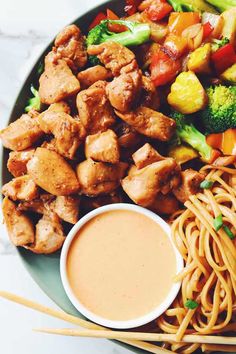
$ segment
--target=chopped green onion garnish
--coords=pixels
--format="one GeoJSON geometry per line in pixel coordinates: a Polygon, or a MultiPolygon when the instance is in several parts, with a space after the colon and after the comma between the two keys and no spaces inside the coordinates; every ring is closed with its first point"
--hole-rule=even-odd
{"type": "Polygon", "coordinates": [[[233,240],[235,237],[235,236],[231,231],[228,226],[224,225],[223,224],[223,228],[225,232],[228,236],[229,238],[233,240]]]}
{"type": "Polygon", "coordinates": [[[223,225],[223,221],[222,214],[220,214],[213,220],[213,224],[216,231],[219,231],[223,225]]]}
{"type": "Polygon", "coordinates": [[[185,304],[185,307],[192,310],[196,309],[198,307],[198,303],[194,300],[188,299],[185,304]]]}
{"type": "Polygon", "coordinates": [[[209,189],[213,186],[214,182],[213,181],[205,180],[201,182],[200,187],[200,188],[205,189],[209,189]]]}

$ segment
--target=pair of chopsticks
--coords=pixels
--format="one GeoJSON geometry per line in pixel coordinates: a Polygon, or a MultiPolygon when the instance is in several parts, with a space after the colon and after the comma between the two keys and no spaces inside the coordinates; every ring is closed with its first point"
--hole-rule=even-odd
{"type": "MultiPolygon", "coordinates": [[[[108,330],[103,327],[90,322],[68,314],[62,311],[55,310],[44,306],[19,296],[4,291],[0,291],[0,297],[4,298],[22,305],[35,310],[70,323],[74,324],[87,329],[81,330],[76,328],[74,329],[35,329],[35,331],[44,333],[70,336],[87,337],[113,339],[118,340],[122,342],[150,352],[155,354],[169,354],[173,352],[157,346],[147,342],[151,341],[160,342],[166,341],[171,342],[176,342],[176,338],[175,334],[151,333],[116,331],[108,330]]],[[[196,343],[212,345],[219,345],[236,346],[236,337],[213,336],[207,335],[185,335],[180,341],[184,343],[196,343]]]]}

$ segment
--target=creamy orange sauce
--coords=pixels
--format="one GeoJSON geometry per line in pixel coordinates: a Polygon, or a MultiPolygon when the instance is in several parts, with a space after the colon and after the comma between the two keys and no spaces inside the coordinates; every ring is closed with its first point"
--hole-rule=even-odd
{"type": "Polygon", "coordinates": [[[95,217],[83,226],[74,239],[69,250],[67,261],[67,272],[70,285],[75,296],[85,307],[95,314],[110,320],[130,320],[143,316],[156,308],[166,297],[173,283],[173,277],[176,273],[176,259],[172,245],[164,230],[150,218],[134,211],[121,210],[106,212],[95,217]]]}

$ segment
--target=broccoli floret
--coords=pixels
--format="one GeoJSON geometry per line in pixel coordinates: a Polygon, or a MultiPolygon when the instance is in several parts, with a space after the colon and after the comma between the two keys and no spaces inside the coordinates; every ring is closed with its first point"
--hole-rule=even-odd
{"type": "Polygon", "coordinates": [[[174,11],[181,12],[190,12],[194,11],[205,12],[209,12],[216,13],[216,11],[213,7],[209,5],[203,0],[168,0],[168,1],[172,6],[174,10],[174,11]]]}
{"type": "Polygon", "coordinates": [[[223,12],[232,8],[236,7],[236,0],[206,0],[206,2],[214,6],[218,11],[223,12]]]}
{"type": "Polygon", "coordinates": [[[41,108],[41,104],[38,90],[35,89],[33,85],[32,84],[30,89],[34,97],[30,98],[27,103],[27,106],[25,107],[25,111],[28,112],[33,109],[37,110],[38,112],[41,108]]]}
{"type": "Polygon", "coordinates": [[[222,40],[214,39],[212,44],[211,46],[212,52],[215,52],[216,51],[230,42],[230,40],[229,39],[225,37],[226,38],[220,39],[222,40]]]}
{"type": "Polygon", "coordinates": [[[171,111],[170,116],[172,118],[176,121],[176,133],[177,141],[179,140],[188,144],[192,147],[197,151],[198,151],[201,157],[204,161],[208,162],[211,160],[212,156],[212,148],[208,145],[206,141],[206,137],[190,122],[188,121],[188,117],[183,114],[176,111],[171,111]]]}
{"type": "Polygon", "coordinates": [[[206,91],[209,98],[209,102],[207,107],[202,111],[201,115],[201,119],[204,127],[207,133],[217,133],[222,132],[230,128],[236,128],[236,86],[228,86],[220,85],[218,86],[213,86],[209,87],[206,91]]]}
{"type": "Polygon", "coordinates": [[[151,30],[149,25],[145,23],[138,23],[130,21],[122,20],[103,20],[100,24],[93,28],[88,34],[86,42],[87,46],[95,44],[98,44],[109,41],[113,41],[121,44],[125,46],[137,46],[144,43],[148,41],[150,37],[151,30]],[[109,22],[111,24],[118,24],[126,26],[128,30],[120,33],[116,33],[109,31],[108,26],[109,22]]]}

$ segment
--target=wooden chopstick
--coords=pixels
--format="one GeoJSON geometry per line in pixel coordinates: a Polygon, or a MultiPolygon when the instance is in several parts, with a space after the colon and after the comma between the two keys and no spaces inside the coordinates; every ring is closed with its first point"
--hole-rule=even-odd
{"type": "MultiPolygon", "coordinates": [[[[35,331],[51,334],[64,335],[69,336],[88,337],[101,338],[112,339],[121,340],[119,339],[138,340],[161,342],[165,341],[172,342],[178,342],[175,334],[152,333],[136,332],[115,331],[103,330],[96,330],[64,329],[45,329],[35,329],[35,331]]],[[[185,335],[180,342],[187,343],[211,344],[220,345],[236,345],[236,337],[211,336],[207,335],[185,335]]]]}
{"type": "MultiPolygon", "coordinates": [[[[24,306],[45,314],[85,328],[98,331],[104,329],[104,327],[98,325],[71,315],[67,314],[66,312],[53,309],[47,307],[27,299],[9,292],[4,291],[0,291],[0,297],[4,298],[10,301],[20,304],[24,306]]],[[[159,347],[150,343],[134,340],[130,340],[120,340],[120,342],[142,349],[154,354],[169,354],[173,353],[172,351],[159,347]]]]}
{"type": "Polygon", "coordinates": [[[205,352],[209,352],[207,351],[214,352],[227,352],[236,353],[236,346],[234,345],[221,345],[207,344],[203,344],[201,347],[202,351],[205,352]]]}

